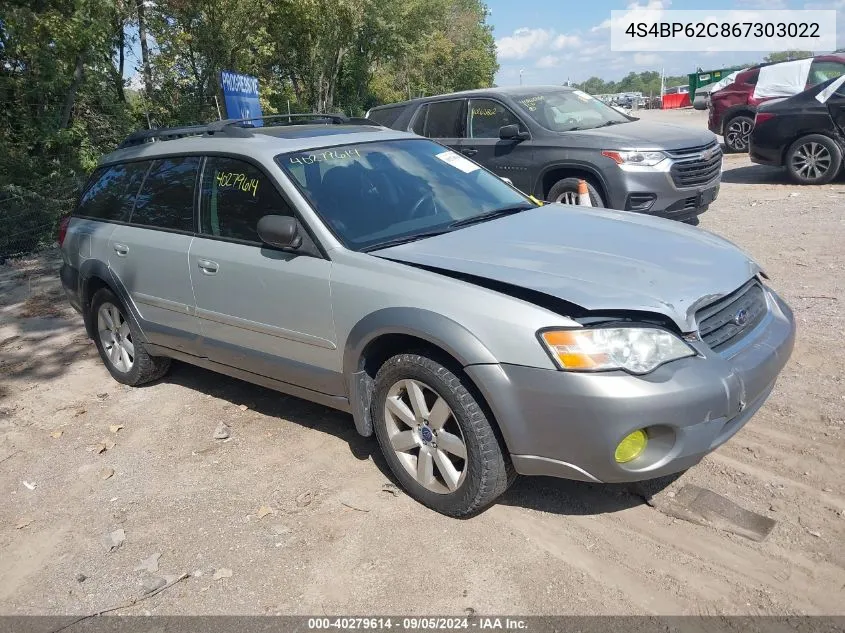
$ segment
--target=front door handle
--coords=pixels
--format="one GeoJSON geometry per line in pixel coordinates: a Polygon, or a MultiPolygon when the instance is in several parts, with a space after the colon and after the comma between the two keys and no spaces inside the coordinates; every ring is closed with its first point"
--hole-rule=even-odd
{"type": "Polygon", "coordinates": [[[465,155],[469,157],[476,155],[478,152],[478,150],[474,148],[466,148],[461,150],[461,152],[465,155]]]}
{"type": "Polygon", "coordinates": [[[204,274],[213,275],[217,273],[219,269],[219,265],[215,262],[210,260],[200,259],[197,262],[199,267],[204,274]]]}
{"type": "Polygon", "coordinates": [[[129,250],[127,245],[122,244],[118,243],[113,243],[113,249],[118,256],[123,257],[127,255],[129,250]]]}

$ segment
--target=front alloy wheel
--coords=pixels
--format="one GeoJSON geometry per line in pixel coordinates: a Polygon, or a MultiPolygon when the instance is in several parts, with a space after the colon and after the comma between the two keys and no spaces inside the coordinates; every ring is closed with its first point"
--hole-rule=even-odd
{"type": "Polygon", "coordinates": [[[507,452],[497,436],[495,422],[469,380],[459,367],[442,355],[427,350],[420,353],[399,353],[383,363],[376,374],[372,413],[375,434],[386,461],[394,476],[412,498],[447,516],[463,517],[475,514],[489,505],[506,490],[515,477],[507,452]]]}
{"type": "Polygon", "coordinates": [[[449,405],[428,385],[418,380],[406,379],[397,382],[389,389],[384,410],[387,432],[392,448],[403,467],[422,487],[439,494],[446,494],[456,490],[463,482],[465,476],[467,452],[462,432],[449,405]]]}

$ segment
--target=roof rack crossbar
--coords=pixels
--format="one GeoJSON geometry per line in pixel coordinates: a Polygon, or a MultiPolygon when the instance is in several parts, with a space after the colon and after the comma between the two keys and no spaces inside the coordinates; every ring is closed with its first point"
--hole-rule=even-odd
{"type": "Polygon", "coordinates": [[[304,119],[317,121],[327,120],[334,124],[342,124],[365,125],[380,127],[380,125],[368,119],[357,117],[348,117],[341,113],[292,113],[237,119],[228,119],[216,121],[202,125],[158,128],[146,130],[140,130],[130,134],[118,147],[125,148],[159,140],[169,140],[193,136],[220,134],[242,137],[252,136],[254,127],[242,124],[260,120],[265,121],[287,120],[287,124],[293,124],[295,119],[304,119]]]}

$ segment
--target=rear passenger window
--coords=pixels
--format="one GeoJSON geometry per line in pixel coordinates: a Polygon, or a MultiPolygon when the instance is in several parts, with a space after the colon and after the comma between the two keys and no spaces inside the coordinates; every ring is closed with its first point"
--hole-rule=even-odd
{"type": "Polygon", "coordinates": [[[82,196],[76,215],[102,220],[128,221],[138,189],[150,164],[148,161],[141,162],[127,163],[101,168],[92,176],[91,183],[82,196]]]}
{"type": "Polygon", "coordinates": [[[154,161],[138,195],[134,211],[131,217],[131,223],[156,228],[190,231],[194,229],[193,205],[197,170],[200,162],[200,157],[173,157],[154,161]]]}
{"type": "Polygon", "coordinates": [[[458,99],[453,101],[433,102],[428,104],[428,110],[425,127],[425,136],[432,138],[459,138],[464,136],[463,129],[463,101],[458,99]]]}
{"type": "Polygon", "coordinates": [[[208,157],[204,171],[202,190],[201,223],[201,232],[207,235],[257,242],[261,242],[256,229],[258,221],[265,215],[292,215],[290,209],[268,178],[259,169],[248,163],[236,159],[217,157],[208,157]]]}

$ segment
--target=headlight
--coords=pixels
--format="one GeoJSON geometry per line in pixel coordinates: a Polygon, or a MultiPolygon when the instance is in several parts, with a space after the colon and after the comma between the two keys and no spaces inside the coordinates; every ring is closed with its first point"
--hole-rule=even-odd
{"type": "Polygon", "coordinates": [[[598,371],[620,369],[637,374],[645,374],[668,362],[697,354],[692,348],[671,332],[659,328],[634,326],[630,327],[601,327],[563,330],[549,330],[540,332],[540,338],[561,369],[572,371],[598,371]]]}
{"type": "Polygon", "coordinates": [[[620,165],[641,166],[655,166],[666,158],[664,153],[657,151],[616,151],[604,150],[601,155],[612,159],[620,165]]]}

